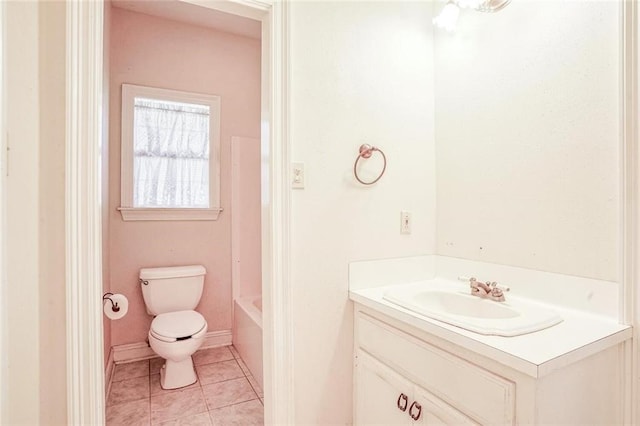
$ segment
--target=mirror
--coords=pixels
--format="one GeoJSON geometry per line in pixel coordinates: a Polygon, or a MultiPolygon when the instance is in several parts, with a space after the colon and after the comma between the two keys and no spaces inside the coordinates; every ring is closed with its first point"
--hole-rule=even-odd
{"type": "Polygon", "coordinates": [[[468,12],[454,34],[435,30],[435,80],[438,254],[612,281],[618,280],[620,252],[620,111],[621,105],[620,2],[568,2],[520,1],[491,16],[468,12]]]}

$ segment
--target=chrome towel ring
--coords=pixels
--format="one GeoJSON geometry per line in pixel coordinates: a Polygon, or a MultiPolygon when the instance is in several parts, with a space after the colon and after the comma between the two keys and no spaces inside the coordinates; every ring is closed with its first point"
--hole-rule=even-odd
{"type": "Polygon", "coordinates": [[[377,182],[384,174],[386,169],[387,163],[386,157],[383,151],[376,147],[374,147],[368,144],[362,144],[359,148],[359,152],[358,156],[355,161],[353,169],[355,177],[357,181],[364,185],[371,185],[377,182]],[[378,152],[382,155],[383,161],[383,167],[380,173],[377,178],[372,181],[368,182],[362,181],[358,175],[357,168],[358,163],[361,158],[367,159],[371,157],[374,151],[378,152]]]}

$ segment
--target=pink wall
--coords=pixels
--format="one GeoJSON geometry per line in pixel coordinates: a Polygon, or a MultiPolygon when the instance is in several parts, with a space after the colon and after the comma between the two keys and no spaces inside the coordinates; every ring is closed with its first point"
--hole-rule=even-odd
{"type": "Polygon", "coordinates": [[[260,212],[261,206],[261,151],[260,140],[255,138],[232,138],[232,188],[234,192],[232,202],[232,224],[233,252],[235,291],[234,297],[253,297],[262,295],[261,240],[261,216],[255,212],[260,212]]]}
{"type": "Polygon", "coordinates": [[[112,346],[145,341],[152,318],[146,312],[138,282],[139,269],[145,267],[202,264],[207,270],[204,293],[197,310],[203,314],[208,322],[210,331],[232,329],[230,178],[230,141],[232,136],[260,137],[260,41],[114,8],[111,15],[110,76],[110,252],[111,292],[125,294],[129,299],[129,314],[111,325],[112,346]],[[121,86],[126,83],[221,95],[221,202],[224,210],[217,221],[124,222],[116,209],[120,203],[120,130],[121,86]]]}

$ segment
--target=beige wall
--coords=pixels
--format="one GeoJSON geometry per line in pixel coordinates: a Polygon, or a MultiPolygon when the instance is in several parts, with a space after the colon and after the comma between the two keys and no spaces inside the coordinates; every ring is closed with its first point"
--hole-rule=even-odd
{"type": "Polygon", "coordinates": [[[8,413],[2,413],[8,424],[42,424],[59,425],[66,424],[66,376],[64,218],[65,112],[65,10],[64,3],[6,2],[7,40],[7,129],[10,152],[7,182],[7,243],[8,317],[8,356],[9,372],[6,385],[8,413]]]}
{"type": "MultiPolygon", "coordinates": [[[[349,261],[430,254],[435,250],[435,188],[431,4],[420,2],[317,2],[293,2],[291,6],[291,124],[292,160],[306,163],[306,189],[292,192],[291,235],[291,252],[295,355],[294,359],[296,424],[350,424],[352,420],[352,311],[348,296],[347,270],[349,261]],[[376,185],[365,187],[355,181],[351,170],[361,143],[370,143],[384,149],[388,159],[387,172],[376,185]],[[413,234],[400,235],[400,210],[412,211],[413,234]]],[[[371,173],[376,159],[364,166],[371,173]]]]}
{"type": "Polygon", "coordinates": [[[138,281],[139,269],[145,267],[202,264],[207,270],[203,295],[197,310],[205,316],[210,331],[230,330],[232,324],[230,179],[231,173],[230,145],[232,136],[260,137],[260,42],[261,41],[114,8],[111,10],[110,81],[110,164],[109,173],[110,211],[109,215],[110,263],[110,288],[112,292],[125,294],[129,300],[129,314],[122,319],[111,323],[111,345],[145,342],[152,318],[146,311],[138,281]],[[120,204],[120,142],[121,86],[125,83],[217,95],[221,95],[221,203],[224,210],[217,221],[196,221],[124,222],[116,209],[120,204]]]}
{"type": "Polygon", "coordinates": [[[45,2],[40,4],[40,171],[39,223],[40,301],[40,373],[40,424],[63,424],[66,416],[66,329],[57,325],[66,323],[65,240],[65,130],[66,27],[66,8],[64,2],[45,2]]]}
{"type": "Polygon", "coordinates": [[[8,2],[6,6],[7,32],[7,104],[11,106],[7,111],[7,129],[9,150],[7,188],[7,266],[9,326],[8,335],[8,361],[9,365],[8,386],[10,392],[8,396],[9,422],[15,424],[37,424],[40,419],[40,335],[39,289],[39,169],[40,147],[38,75],[38,3],[8,2]]]}
{"type": "MultiPolygon", "coordinates": [[[[7,338],[8,329],[7,280],[6,254],[7,240],[0,235],[0,424],[8,423],[8,353],[7,338]]],[[[5,113],[7,108],[6,102],[7,98],[5,82],[6,48],[5,32],[6,24],[5,3],[0,3],[0,50],[0,129],[6,129],[5,113]]],[[[6,212],[6,163],[7,143],[6,132],[0,132],[0,228],[5,236],[6,212]]]]}
{"type": "Polygon", "coordinates": [[[495,15],[463,12],[456,33],[436,32],[435,79],[436,103],[438,254],[612,281],[619,280],[620,172],[620,44],[620,2],[596,1],[517,1],[495,15]]]}

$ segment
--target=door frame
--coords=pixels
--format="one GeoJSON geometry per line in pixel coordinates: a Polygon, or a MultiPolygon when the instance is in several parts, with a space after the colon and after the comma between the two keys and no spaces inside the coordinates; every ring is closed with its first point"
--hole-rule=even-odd
{"type": "MultiPolygon", "coordinates": [[[[104,424],[105,412],[102,307],[101,184],[99,143],[102,133],[102,94],[103,74],[104,0],[67,2],[66,159],[66,214],[67,394],[69,424],[104,424]]],[[[268,0],[182,0],[188,3],[262,21],[262,92],[261,147],[263,159],[262,182],[263,340],[264,354],[265,424],[294,424],[293,329],[290,278],[290,214],[289,65],[289,4],[285,1],[272,2],[268,0]]]]}
{"type": "Polygon", "coordinates": [[[624,403],[623,420],[624,424],[636,424],[640,418],[639,390],[640,370],[638,366],[640,350],[638,343],[640,292],[637,287],[640,282],[640,236],[638,226],[639,222],[640,178],[638,127],[638,84],[639,78],[637,61],[639,56],[637,39],[638,33],[638,13],[637,2],[622,0],[620,4],[620,62],[620,171],[621,204],[620,227],[620,309],[619,322],[633,326],[633,339],[625,344],[620,354],[624,392],[624,403]]]}
{"type": "Polygon", "coordinates": [[[6,266],[6,178],[8,173],[7,154],[6,110],[7,103],[6,98],[5,68],[6,64],[6,37],[5,2],[0,2],[0,130],[0,166],[0,235],[3,235],[0,239],[0,424],[8,424],[8,384],[8,337],[7,288],[8,284],[6,266]]]}

